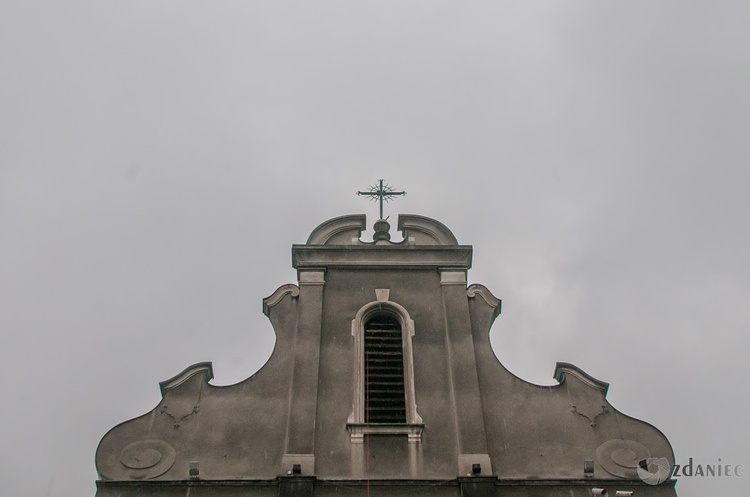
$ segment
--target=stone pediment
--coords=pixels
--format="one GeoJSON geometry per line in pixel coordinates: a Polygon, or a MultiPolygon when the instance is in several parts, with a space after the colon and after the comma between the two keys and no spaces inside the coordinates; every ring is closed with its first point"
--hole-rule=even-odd
{"type": "MultiPolygon", "coordinates": [[[[398,230],[402,233],[403,241],[390,245],[458,245],[458,241],[450,230],[441,222],[424,216],[403,214],[398,216],[398,230]]],[[[342,216],[331,219],[322,223],[313,230],[304,245],[349,245],[370,244],[374,242],[361,241],[361,234],[366,228],[366,218],[363,214],[342,216]]]]}

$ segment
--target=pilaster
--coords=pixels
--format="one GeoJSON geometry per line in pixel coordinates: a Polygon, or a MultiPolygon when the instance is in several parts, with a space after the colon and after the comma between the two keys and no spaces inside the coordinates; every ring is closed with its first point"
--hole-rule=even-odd
{"type": "Polygon", "coordinates": [[[474,476],[487,476],[493,474],[488,454],[486,434],[479,385],[466,289],[466,271],[458,271],[450,269],[440,269],[446,337],[446,346],[450,371],[451,392],[454,402],[454,411],[458,452],[457,469],[461,475],[465,475],[468,468],[476,467],[474,476]]]}
{"type": "Polygon", "coordinates": [[[304,471],[303,475],[314,475],[314,444],[318,391],[318,381],[322,316],[323,295],[325,282],[325,273],[323,269],[312,268],[299,271],[299,292],[298,301],[299,317],[294,340],[294,369],[293,374],[286,448],[284,460],[294,457],[304,459],[307,463],[301,466],[304,471]]]}

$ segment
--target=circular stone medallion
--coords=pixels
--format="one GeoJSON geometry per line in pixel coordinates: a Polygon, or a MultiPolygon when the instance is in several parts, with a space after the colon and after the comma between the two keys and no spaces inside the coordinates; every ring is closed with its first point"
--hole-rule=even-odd
{"type": "Polygon", "coordinates": [[[176,451],[171,445],[162,440],[152,439],[148,439],[132,443],[126,446],[120,453],[120,460],[123,465],[131,470],[130,473],[131,478],[138,479],[145,479],[154,478],[163,474],[172,467],[176,458],[176,451]]]}
{"type": "Polygon", "coordinates": [[[596,451],[596,460],[607,472],[615,476],[626,478],[636,478],[639,461],[650,457],[650,452],[645,446],[638,442],[630,440],[616,439],[612,439],[605,442],[598,447],[596,451]]]}

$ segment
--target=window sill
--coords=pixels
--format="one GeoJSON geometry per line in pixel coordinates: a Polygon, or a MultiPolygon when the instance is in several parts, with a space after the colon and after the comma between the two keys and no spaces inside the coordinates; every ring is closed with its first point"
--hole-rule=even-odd
{"type": "Polygon", "coordinates": [[[350,433],[351,443],[364,443],[364,435],[408,435],[408,443],[420,443],[424,424],[418,423],[347,423],[347,428],[350,433]]]}

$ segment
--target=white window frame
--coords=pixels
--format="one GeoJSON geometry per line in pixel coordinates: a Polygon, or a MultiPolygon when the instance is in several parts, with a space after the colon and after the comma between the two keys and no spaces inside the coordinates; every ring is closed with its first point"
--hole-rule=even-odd
{"type": "Polygon", "coordinates": [[[414,321],[410,317],[408,311],[398,303],[389,301],[389,289],[377,289],[376,300],[365,305],[359,309],[351,323],[353,342],[355,383],[352,413],[347,423],[352,443],[363,443],[365,435],[407,435],[409,443],[420,443],[424,425],[422,419],[417,412],[415,395],[412,338],[415,333],[414,321]],[[404,364],[404,379],[406,423],[366,423],[364,403],[365,388],[364,343],[364,325],[376,314],[388,314],[395,317],[400,322],[402,339],[404,364]]]}

